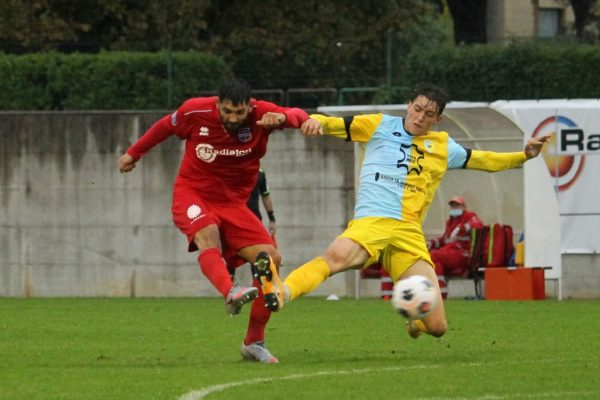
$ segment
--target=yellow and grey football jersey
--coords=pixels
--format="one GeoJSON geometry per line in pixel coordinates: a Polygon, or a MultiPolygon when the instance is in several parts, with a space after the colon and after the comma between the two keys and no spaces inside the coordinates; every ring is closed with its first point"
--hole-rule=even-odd
{"type": "Polygon", "coordinates": [[[359,115],[352,117],[331,117],[315,114],[310,117],[319,120],[323,128],[324,133],[351,141],[366,143],[364,159],[360,174],[360,183],[354,218],[371,217],[386,217],[422,224],[436,190],[447,170],[460,168],[475,169],[492,172],[513,168],[522,165],[526,159],[524,152],[500,153],[468,149],[458,144],[445,131],[430,131],[424,136],[413,136],[404,129],[403,118],[381,114],[359,115]]]}

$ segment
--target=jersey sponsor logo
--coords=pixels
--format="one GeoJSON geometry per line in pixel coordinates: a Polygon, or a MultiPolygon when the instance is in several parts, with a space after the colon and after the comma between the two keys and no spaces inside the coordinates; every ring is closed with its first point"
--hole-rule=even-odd
{"type": "Polygon", "coordinates": [[[400,147],[401,158],[397,162],[397,168],[405,168],[408,176],[412,173],[418,175],[422,172],[423,168],[420,163],[424,158],[424,152],[418,148],[418,146],[414,144],[407,145],[402,143],[400,147]],[[411,149],[410,154],[407,154],[407,149],[411,149]]]}
{"type": "Polygon", "coordinates": [[[202,212],[202,211],[201,207],[195,204],[191,204],[188,208],[186,213],[188,218],[190,219],[190,223],[192,223],[205,216],[202,212]]]}
{"type": "Polygon", "coordinates": [[[245,143],[249,142],[252,138],[252,133],[250,128],[248,127],[244,127],[238,131],[238,139],[241,143],[245,143]]]}
{"type": "Polygon", "coordinates": [[[203,161],[209,163],[213,162],[217,156],[227,156],[242,157],[251,154],[252,150],[251,148],[245,149],[215,149],[212,145],[208,144],[199,144],[195,147],[195,151],[198,158],[203,161]]]}
{"type": "Polygon", "coordinates": [[[173,126],[176,126],[178,121],[177,118],[177,111],[176,111],[172,113],[171,118],[171,122],[173,126]]]}
{"type": "Polygon", "coordinates": [[[199,128],[198,136],[209,136],[209,128],[205,126],[203,126],[199,128]]]}
{"type": "Polygon", "coordinates": [[[408,183],[401,179],[378,172],[376,172],[375,177],[375,182],[387,183],[396,185],[396,186],[414,193],[419,192],[424,193],[424,190],[416,185],[408,183]]]}

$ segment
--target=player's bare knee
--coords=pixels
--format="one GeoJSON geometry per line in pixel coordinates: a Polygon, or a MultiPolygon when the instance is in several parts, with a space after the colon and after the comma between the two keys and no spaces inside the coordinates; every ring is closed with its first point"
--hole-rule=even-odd
{"type": "Polygon", "coordinates": [[[347,255],[340,251],[336,249],[329,248],[326,252],[319,256],[326,262],[333,273],[339,272],[340,268],[341,268],[346,264],[347,260],[347,255]]]}
{"type": "Polygon", "coordinates": [[[218,228],[213,224],[212,224],[196,232],[193,237],[193,240],[200,251],[210,248],[216,248],[221,250],[220,234],[218,228]]]}
{"type": "Polygon", "coordinates": [[[432,323],[429,323],[427,327],[428,333],[432,336],[439,338],[443,336],[446,333],[447,329],[447,323],[444,319],[440,321],[436,321],[432,323]]]}

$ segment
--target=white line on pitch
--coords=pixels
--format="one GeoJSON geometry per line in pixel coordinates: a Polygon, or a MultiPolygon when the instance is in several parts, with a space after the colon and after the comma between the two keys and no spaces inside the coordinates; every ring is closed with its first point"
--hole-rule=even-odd
{"type": "Polygon", "coordinates": [[[178,400],[201,400],[207,395],[229,389],[234,387],[274,381],[292,380],[297,379],[302,379],[320,376],[341,375],[349,375],[373,372],[394,371],[412,369],[427,369],[438,368],[441,366],[431,365],[416,365],[418,366],[404,367],[399,367],[373,368],[331,371],[320,371],[312,373],[300,374],[296,374],[278,377],[249,379],[247,380],[222,384],[209,386],[201,390],[189,392],[178,398],[178,400]]]}
{"type": "MultiPolygon", "coordinates": [[[[312,373],[287,375],[286,376],[267,378],[258,378],[209,386],[199,390],[189,392],[179,397],[178,400],[200,400],[211,394],[239,386],[275,381],[279,381],[310,378],[310,377],[340,375],[346,375],[359,374],[373,372],[394,371],[414,369],[428,369],[441,368],[441,365],[416,365],[406,367],[406,366],[344,370],[334,371],[320,371],[312,373]]],[[[489,394],[478,397],[446,397],[424,398],[418,400],[501,400],[511,398],[521,398],[523,399],[541,397],[548,398],[559,398],[563,396],[576,395],[589,397],[598,393],[583,391],[581,392],[564,392],[521,394],[517,393],[513,394],[506,394],[499,395],[489,394]]],[[[470,367],[494,364],[521,364],[528,363],[528,361],[518,360],[504,362],[472,362],[464,363],[463,366],[470,367]]],[[[563,360],[543,359],[541,360],[531,360],[530,362],[538,364],[545,364],[565,361],[563,360]]]]}

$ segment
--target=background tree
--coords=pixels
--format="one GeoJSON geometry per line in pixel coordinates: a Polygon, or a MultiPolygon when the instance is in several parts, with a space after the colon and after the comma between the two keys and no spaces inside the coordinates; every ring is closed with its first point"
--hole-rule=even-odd
{"type": "Polygon", "coordinates": [[[260,81],[267,87],[376,86],[385,83],[389,51],[392,50],[393,64],[396,74],[402,59],[416,43],[405,40],[418,29],[426,41],[439,43],[444,41],[445,32],[434,23],[442,16],[435,3],[416,0],[388,1],[365,0],[345,1],[306,0],[302,2],[283,2],[275,0],[264,0],[259,2],[231,1],[217,13],[209,26],[211,37],[206,49],[221,54],[231,63],[236,74],[246,77],[252,81],[260,81]]]}
{"type": "Polygon", "coordinates": [[[486,28],[486,13],[487,1],[481,0],[446,0],[454,22],[454,35],[456,44],[465,43],[485,43],[487,39],[486,28]]]}
{"type": "Polygon", "coordinates": [[[569,0],[574,12],[575,20],[574,25],[577,38],[591,42],[597,42],[600,35],[600,1],[596,0],[569,0]]]}
{"type": "Polygon", "coordinates": [[[157,51],[162,49],[206,51],[224,58],[236,74],[248,78],[255,87],[274,88],[336,86],[376,86],[384,84],[392,66],[394,78],[399,76],[403,60],[417,42],[420,47],[445,42],[450,34],[444,20],[442,0],[352,0],[306,0],[302,2],[284,2],[276,0],[144,0],[90,0],[83,2],[64,0],[6,0],[0,4],[0,46],[2,51],[16,53],[43,50],[94,52],[101,50],[130,50],[157,51]]]}
{"type": "Polygon", "coordinates": [[[18,0],[5,0],[0,3],[0,41],[3,51],[18,53],[54,49],[58,43],[77,40],[81,33],[91,28],[83,21],[71,20],[67,17],[62,15],[58,8],[49,0],[32,0],[28,1],[18,0]]]}
{"type": "Polygon", "coordinates": [[[207,22],[204,18],[211,3],[211,0],[96,0],[82,1],[60,0],[3,0],[0,4],[0,41],[1,51],[19,53],[50,50],[96,52],[102,49],[111,50],[136,50],[155,51],[168,47],[171,41],[176,41],[178,46],[183,49],[199,48],[202,44],[202,37],[207,26],[207,22]]]}

